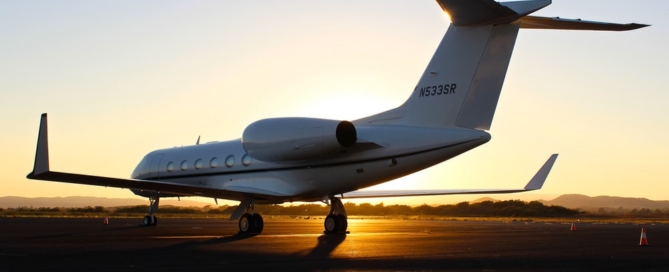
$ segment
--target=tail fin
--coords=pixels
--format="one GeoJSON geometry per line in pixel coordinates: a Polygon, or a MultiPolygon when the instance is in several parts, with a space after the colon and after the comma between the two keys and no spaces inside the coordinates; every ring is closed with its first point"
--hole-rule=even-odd
{"type": "Polygon", "coordinates": [[[525,28],[597,30],[628,30],[646,26],[634,24],[623,25],[552,18],[531,17],[527,15],[551,4],[550,0],[523,1],[499,3],[492,0],[437,0],[442,9],[450,14],[452,23],[446,33],[409,99],[398,108],[376,115],[358,120],[353,123],[362,125],[381,124],[392,124],[434,127],[459,127],[486,130],[490,128],[519,29],[525,28]]]}

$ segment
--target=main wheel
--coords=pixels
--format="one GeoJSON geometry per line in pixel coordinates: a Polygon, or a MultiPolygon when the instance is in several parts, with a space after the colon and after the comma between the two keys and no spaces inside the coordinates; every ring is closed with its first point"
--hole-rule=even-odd
{"type": "Polygon", "coordinates": [[[252,225],[253,220],[252,216],[249,214],[243,214],[239,221],[239,229],[240,233],[246,234],[251,232],[253,228],[253,223],[252,225]]]}
{"type": "Polygon", "coordinates": [[[257,233],[262,233],[264,226],[264,222],[262,216],[259,214],[255,213],[254,215],[253,213],[252,219],[253,225],[252,232],[257,233]]]}
{"type": "Polygon", "coordinates": [[[341,225],[336,215],[331,214],[327,216],[324,222],[325,232],[328,233],[333,233],[338,231],[341,225]]]}
{"type": "Polygon", "coordinates": [[[342,232],[346,232],[348,224],[347,222],[347,218],[345,215],[341,214],[337,215],[337,217],[340,224],[339,228],[338,230],[342,232]]]}
{"type": "Polygon", "coordinates": [[[154,215],[151,216],[152,221],[151,226],[156,226],[157,224],[158,219],[156,219],[158,218],[154,215]]]}
{"type": "Polygon", "coordinates": [[[143,221],[143,225],[146,226],[150,226],[151,224],[151,217],[147,215],[147,216],[144,217],[143,221]]]}

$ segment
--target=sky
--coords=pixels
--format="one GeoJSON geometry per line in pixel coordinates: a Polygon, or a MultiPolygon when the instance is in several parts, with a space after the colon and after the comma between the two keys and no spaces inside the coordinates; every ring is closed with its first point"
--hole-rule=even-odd
{"type": "MultiPolygon", "coordinates": [[[[51,170],[127,178],[144,155],[155,149],[194,144],[200,135],[203,142],[237,139],[250,122],[269,117],[315,117],[350,121],[398,106],[407,99],[449,25],[449,19],[434,1],[166,1],[26,1],[0,1],[0,166],[0,196],[50,197],[65,196],[134,197],[130,190],[28,180],[24,177],[32,170],[40,113],[48,112],[51,170]]],[[[669,1],[577,0],[553,0],[553,4],[532,15],[624,23],[645,23],[653,26],[630,32],[520,30],[491,130],[492,141],[451,160],[412,175],[377,186],[376,189],[522,188],[552,153],[561,153],[543,189],[535,193],[489,196],[499,199],[551,199],[562,194],[605,195],[669,200],[669,176],[667,172],[669,97],[666,81],[669,70],[669,1]]],[[[407,204],[450,203],[482,196],[442,196],[362,201],[407,204]]]]}

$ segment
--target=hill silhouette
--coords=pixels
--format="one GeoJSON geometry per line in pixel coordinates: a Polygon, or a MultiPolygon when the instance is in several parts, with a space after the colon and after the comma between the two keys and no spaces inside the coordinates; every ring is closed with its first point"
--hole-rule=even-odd
{"type": "MultiPolygon", "coordinates": [[[[344,204],[348,215],[378,216],[446,216],[483,217],[493,216],[498,217],[556,217],[573,216],[581,213],[577,210],[573,210],[558,206],[547,206],[538,201],[526,202],[518,200],[508,200],[495,202],[487,201],[471,204],[467,202],[462,202],[457,204],[433,206],[423,205],[414,207],[396,204],[387,206],[382,203],[374,205],[367,203],[358,204],[348,202],[344,204]]],[[[149,205],[139,205],[137,206],[124,206],[116,207],[90,206],[81,208],[47,207],[24,207],[0,209],[0,214],[9,216],[22,215],[45,216],[54,215],[72,215],[77,216],[108,214],[113,216],[117,215],[142,214],[146,213],[149,205]]],[[[259,214],[268,215],[312,216],[328,214],[329,207],[321,204],[302,204],[300,205],[256,205],[255,209],[259,214]]],[[[238,206],[223,205],[214,208],[210,205],[201,208],[195,207],[178,207],[166,205],[159,210],[163,214],[179,214],[193,216],[213,214],[222,215],[230,215],[238,206]]]]}
{"type": "Polygon", "coordinates": [[[578,194],[566,194],[549,201],[541,200],[541,202],[547,205],[557,205],[572,209],[595,210],[602,208],[609,209],[649,209],[653,210],[658,209],[662,210],[669,209],[669,201],[655,201],[644,198],[635,198],[606,196],[598,196],[594,197],[578,194]]]}

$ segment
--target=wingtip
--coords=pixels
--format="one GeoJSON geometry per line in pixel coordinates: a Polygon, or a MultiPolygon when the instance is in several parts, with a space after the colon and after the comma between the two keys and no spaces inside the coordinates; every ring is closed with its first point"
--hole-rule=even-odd
{"type": "Polygon", "coordinates": [[[524,188],[526,191],[537,190],[542,188],[559,154],[555,153],[550,156],[549,158],[524,188]]]}
{"type": "Polygon", "coordinates": [[[47,113],[42,113],[40,123],[37,144],[34,165],[33,171],[28,175],[28,178],[38,175],[42,173],[49,172],[49,165],[48,142],[47,115],[47,113]]]}

